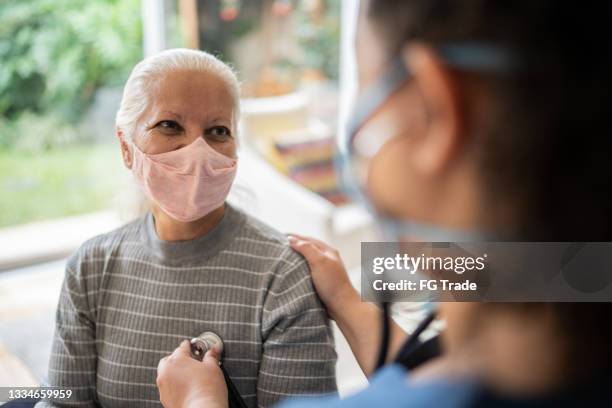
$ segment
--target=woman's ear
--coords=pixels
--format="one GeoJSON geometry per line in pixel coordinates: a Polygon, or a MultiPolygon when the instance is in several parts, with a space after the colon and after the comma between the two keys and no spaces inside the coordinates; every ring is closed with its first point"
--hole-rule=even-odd
{"type": "Polygon", "coordinates": [[[424,136],[418,144],[414,153],[415,165],[421,171],[429,175],[437,173],[445,169],[451,162],[462,145],[463,123],[464,119],[460,108],[460,94],[453,77],[435,51],[429,46],[418,44],[411,44],[404,49],[403,54],[404,61],[423,100],[427,114],[427,122],[424,136]]]}
{"type": "Polygon", "coordinates": [[[126,168],[131,169],[133,162],[133,153],[128,142],[126,142],[124,133],[121,129],[117,127],[116,130],[116,135],[119,141],[123,161],[126,168]]]}

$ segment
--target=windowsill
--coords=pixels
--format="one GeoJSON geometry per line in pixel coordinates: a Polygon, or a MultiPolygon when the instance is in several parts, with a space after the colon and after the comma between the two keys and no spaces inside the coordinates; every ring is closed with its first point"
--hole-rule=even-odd
{"type": "Polygon", "coordinates": [[[118,216],[113,211],[106,211],[27,224],[0,230],[0,271],[7,270],[66,257],[82,244],[86,240],[94,236],[111,230],[119,226],[121,222],[118,216]]]}

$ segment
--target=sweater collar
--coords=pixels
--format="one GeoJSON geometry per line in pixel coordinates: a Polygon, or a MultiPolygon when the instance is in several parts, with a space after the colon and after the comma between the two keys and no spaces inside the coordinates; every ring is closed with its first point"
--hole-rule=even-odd
{"type": "Polygon", "coordinates": [[[142,242],[153,254],[156,258],[165,263],[181,263],[181,265],[192,262],[202,261],[210,258],[217,254],[231,242],[244,221],[244,215],[235,209],[230,204],[225,204],[225,211],[222,219],[213,229],[203,236],[191,240],[183,241],[164,241],[158,237],[155,227],[155,220],[153,214],[149,213],[145,216],[142,224],[141,233],[142,242]]]}

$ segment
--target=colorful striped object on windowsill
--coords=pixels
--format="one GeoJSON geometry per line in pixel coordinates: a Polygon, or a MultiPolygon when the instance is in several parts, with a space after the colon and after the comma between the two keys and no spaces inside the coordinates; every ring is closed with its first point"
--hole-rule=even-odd
{"type": "Polygon", "coordinates": [[[294,181],[325,198],[337,206],[348,202],[347,196],[341,192],[336,172],[334,166],[334,158],[336,151],[336,145],[333,136],[311,140],[300,140],[290,139],[276,142],[275,147],[287,171],[288,176],[294,181]]]}

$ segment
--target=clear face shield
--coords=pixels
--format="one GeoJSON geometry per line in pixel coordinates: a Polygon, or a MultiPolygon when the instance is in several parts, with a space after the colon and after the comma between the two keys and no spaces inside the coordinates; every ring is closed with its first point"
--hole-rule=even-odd
{"type": "MultiPolygon", "coordinates": [[[[490,239],[490,235],[475,231],[459,231],[411,220],[390,218],[378,212],[367,193],[368,178],[373,160],[383,147],[394,138],[391,132],[361,132],[365,126],[387,100],[409,80],[411,75],[402,58],[399,55],[392,59],[382,74],[360,94],[354,108],[352,116],[348,123],[346,136],[337,159],[338,170],[346,192],[363,205],[372,213],[387,239],[399,242],[409,240],[417,240],[423,242],[478,242],[490,239]]],[[[457,43],[436,47],[439,57],[451,68],[487,73],[504,74],[515,71],[516,65],[512,54],[506,50],[492,45],[480,43],[457,43]]],[[[383,303],[383,326],[377,368],[383,366],[387,360],[390,334],[390,307],[388,303],[383,303]]],[[[429,308],[427,317],[416,329],[400,350],[400,354],[413,350],[419,336],[433,320],[435,315],[433,308],[429,308]]]]}

